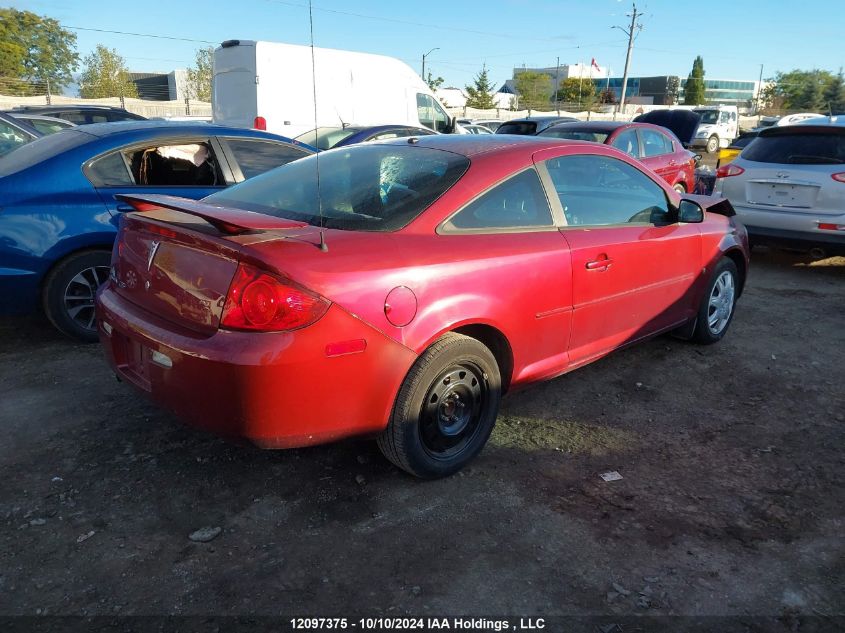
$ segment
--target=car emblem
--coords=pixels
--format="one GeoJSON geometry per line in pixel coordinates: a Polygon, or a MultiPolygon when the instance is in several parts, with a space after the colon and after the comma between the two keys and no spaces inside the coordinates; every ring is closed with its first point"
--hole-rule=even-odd
{"type": "Polygon", "coordinates": [[[152,241],[150,249],[148,256],[147,266],[147,270],[150,271],[154,258],[158,249],[160,245],[160,241],[152,241]]]}
{"type": "Polygon", "coordinates": [[[778,172],[775,174],[777,178],[784,179],[790,178],[789,177],[789,173],[785,172],[778,172]]]}

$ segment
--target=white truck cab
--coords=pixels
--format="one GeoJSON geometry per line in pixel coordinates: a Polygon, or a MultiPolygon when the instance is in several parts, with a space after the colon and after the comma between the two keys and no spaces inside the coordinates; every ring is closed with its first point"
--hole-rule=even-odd
{"type": "Polygon", "coordinates": [[[426,127],[445,134],[454,131],[455,124],[426,83],[405,63],[392,57],[349,51],[314,47],[312,69],[312,48],[308,46],[249,40],[228,40],[215,50],[212,86],[212,109],[214,122],[239,127],[264,129],[288,137],[294,137],[318,127],[342,127],[353,122],[358,125],[403,124],[426,127]]]}
{"type": "Polygon", "coordinates": [[[726,148],[738,135],[738,108],[733,105],[720,105],[716,106],[703,106],[694,108],[693,112],[699,114],[701,119],[691,144],[694,147],[702,147],[709,153],[714,153],[720,148],[726,148]]]}

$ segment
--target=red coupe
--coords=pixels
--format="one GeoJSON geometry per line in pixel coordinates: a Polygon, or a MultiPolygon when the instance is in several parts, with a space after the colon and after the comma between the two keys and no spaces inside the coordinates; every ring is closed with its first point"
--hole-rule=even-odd
{"type": "Polygon", "coordinates": [[[199,428],[247,438],[262,447],[281,448],[315,444],[355,435],[374,435],[387,458],[414,475],[430,478],[453,474],[481,451],[493,428],[502,394],[529,383],[558,376],[628,344],[671,330],[705,344],[719,340],[727,331],[748,270],[747,236],[726,200],[682,196],[628,155],[605,145],[532,137],[437,136],[340,148],[294,162],[199,201],[163,196],[123,196],[139,212],[123,215],[109,279],[98,296],[100,338],[116,374],[199,428]]]}
{"type": "Polygon", "coordinates": [[[694,191],[696,155],[684,148],[680,140],[669,129],[653,124],[609,121],[588,121],[558,124],[543,131],[538,135],[560,139],[589,141],[608,144],[619,149],[640,161],[660,176],[681,194],[694,191]]]}

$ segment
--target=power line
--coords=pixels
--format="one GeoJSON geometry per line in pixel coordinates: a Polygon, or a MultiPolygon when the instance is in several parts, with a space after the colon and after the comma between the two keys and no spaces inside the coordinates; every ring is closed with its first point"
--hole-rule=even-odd
{"type": "Polygon", "coordinates": [[[124,35],[177,41],[181,41],[214,45],[219,43],[210,41],[170,36],[119,31],[114,30],[102,29],[64,25],[64,28],[77,31],[87,31],[103,33],[124,35]]]}

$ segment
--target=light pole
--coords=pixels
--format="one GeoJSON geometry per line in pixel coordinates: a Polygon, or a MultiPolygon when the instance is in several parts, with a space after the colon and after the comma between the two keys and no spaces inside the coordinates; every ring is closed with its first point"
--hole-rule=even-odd
{"type": "Polygon", "coordinates": [[[426,57],[430,55],[433,51],[439,50],[439,47],[435,47],[430,50],[426,53],[422,55],[422,77],[424,81],[426,81],[425,70],[425,63],[426,57]]]}
{"type": "Polygon", "coordinates": [[[621,110],[624,117],[624,112],[629,66],[635,37],[637,32],[642,29],[642,25],[637,22],[638,17],[642,17],[642,13],[638,13],[634,2],[632,13],[628,14],[631,18],[631,23],[629,28],[618,26],[611,27],[622,30],[628,37],[628,45],[622,83],[621,95],[619,104],[614,114],[615,121],[617,111],[621,110]]]}

